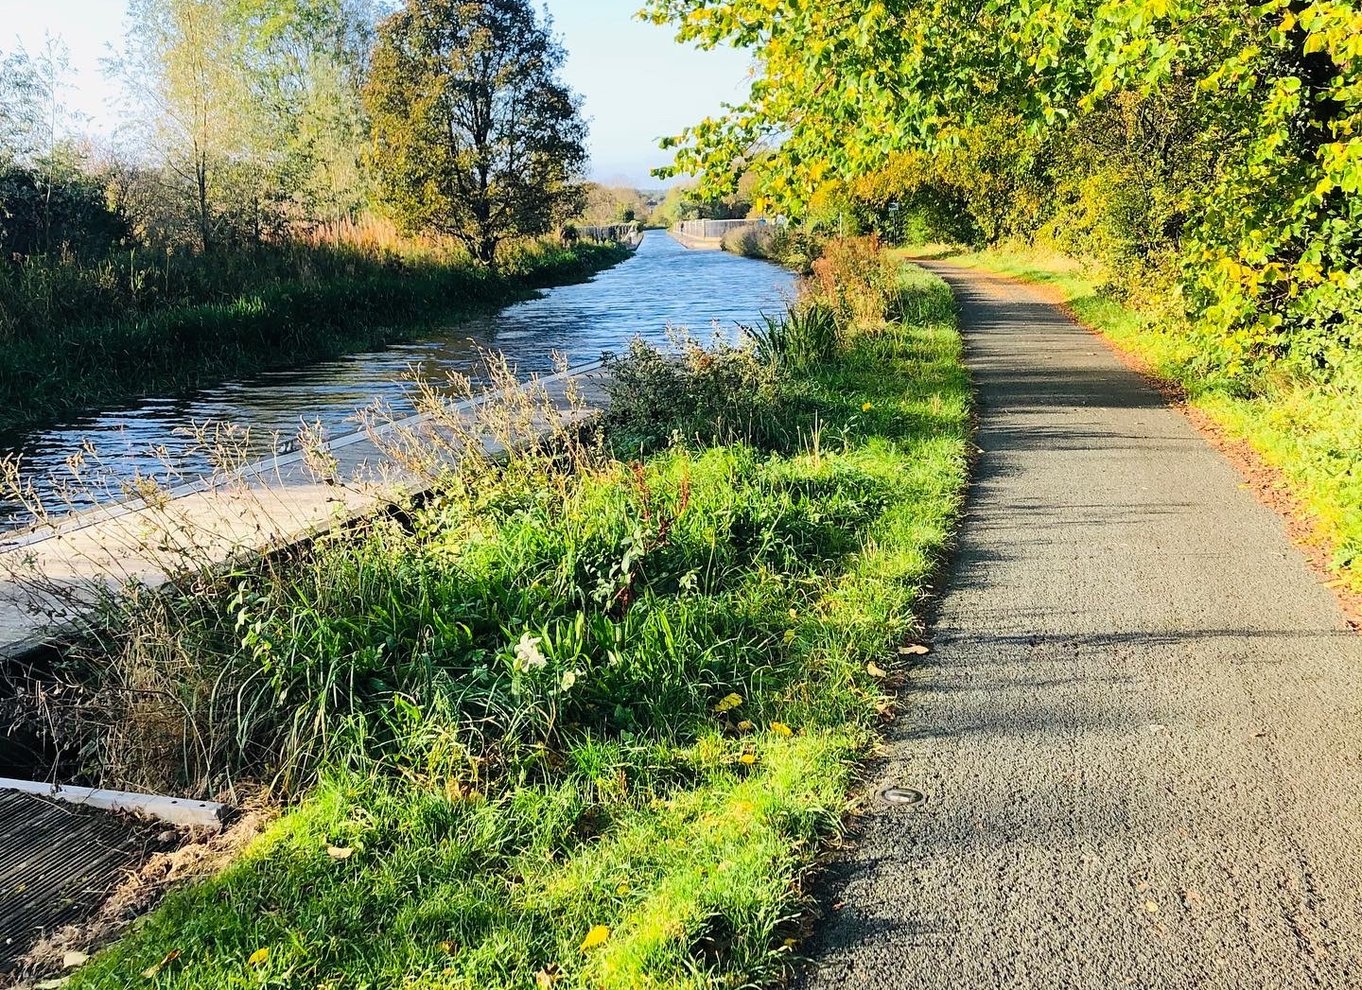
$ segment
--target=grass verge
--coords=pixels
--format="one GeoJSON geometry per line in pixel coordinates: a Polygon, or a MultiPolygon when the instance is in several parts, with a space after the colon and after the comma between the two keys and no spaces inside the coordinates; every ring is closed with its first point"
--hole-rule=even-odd
{"type": "Polygon", "coordinates": [[[1362,594],[1362,362],[1342,367],[1328,383],[1284,375],[1261,378],[1249,390],[1214,367],[1214,350],[1198,340],[1195,331],[1179,318],[1144,314],[1102,293],[1097,278],[1075,260],[1040,252],[991,250],[977,253],[948,255],[949,261],[1052,287],[1081,322],[1105,336],[1156,376],[1176,385],[1192,407],[1203,413],[1229,438],[1246,444],[1287,483],[1292,500],[1304,512],[1315,543],[1327,548],[1327,563],[1343,587],[1362,594]]]}
{"type": "MultiPolygon", "coordinates": [[[[745,395],[761,428],[717,439],[679,435],[630,462],[606,454],[567,473],[528,459],[472,482],[450,479],[440,496],[402,524],[390,521],[317,547],[283,573],[242,576],[216,600],[204,595],[158,635],[200,666],[184,670],[170,708],[228,721],[243,758],[292,768],[297,803],[217,878],[173,893],[158,910],[72,977],[71,990],[139,984],[160,987],[735,987],[767,984],[785,972],[797,949],[802,880],[822,840],[838,830],[853,768],[888,708],[883,679],[897,664],[897,647],[918,630],[913,610],[948,540],[966,481],[970,396],[950,294],[942,282],[913,269],[896,288],[898,322],[843,329],[837,342],[796,348],[798,373],[744,351],[690,354],[691,394],[716,393],[725,410],[745,395]],[[225,706],[193,695],[196,684],[229,686],[225,706]]],[[[129,630],[126,649],[147,655],[146,630],[129,630]]],[[[635,423],[623,443],[667,432],[635,423]]],[[[178,729],[179,740],[204,740],[204,724],[178,729]]]]}
{"type": "MultiPolygon", "coordinates": [[[[185,392],[218,381],[322,360],[407,340],[436,325],[492,311],[531,295],[534,289],[580,280],[629,256],[622,246],[584,243],[571,249],[543,246],[523,252],[509,268],[493,274],[456,257],[421,256],[408,259],[355,250],[291,247],[285,261],[259,265],[263,272],[240,276],[250,288],[218,289],[210,301],[177,302],[134,315],[113,315],[93,320],[86,314],[68,314],[69,322],[44,324],[43,333],[0,335],[0,430],[13,429],[148,394],[185,392]]],[[[23,291],[52,293],[63,286],[43,284],[23,291]]],[[[42,281],[29,271],[29,282],[42,281]]]]}

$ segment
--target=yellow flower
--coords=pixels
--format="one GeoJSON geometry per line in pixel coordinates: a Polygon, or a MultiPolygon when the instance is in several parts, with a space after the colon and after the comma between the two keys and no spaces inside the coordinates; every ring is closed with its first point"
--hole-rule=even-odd
{"type": "Polygon", "coordinates": [[[715,713],[724,713],[732,710],[742,705],[743,701],[742,696],[736,693],[730,693],[720,700],[714,707],[715,713]]]}
{"type": "Polygon", "coordinates": [[[785,737],[791,737],[793,733],[792,729],[787,725],[781,722],[773,721],[770,725],[771,731],[778,735],[785,737]]]}
{"type": "Polygon", "coordinates": [[[786,646],[793,642],[796,637],[796,633],[794,629],[787,629],[783,637],[783,642],[786,646]]]}
{"type": "Polygon", "coordinates": [[[269,950],[266,946],[256,950],[249,956],[247,961],[249,966],[257,966],[261,965],[267,961],[269,956],[269,950]]]}
{"type": "Polygon", "coordinates": [[[597,947],[607,941],[611,934],[610,930],[607,926],[598,924],[592,927],[587,933],[580,946],[581,951],[587,951],[597,947]]]}
{"type": "Polygon", "coordinates": [[[870,401],[864,402],[861,408],[863,412],[868,412],[873,408],[873,404],[870,401]]]}
{"type": "Polygon", "coordinates": [[[739,762],[745,765],[750,766],[755,764],[757,760],[756,754],[751,753],[743,753],[739,758],[739,762]]]}

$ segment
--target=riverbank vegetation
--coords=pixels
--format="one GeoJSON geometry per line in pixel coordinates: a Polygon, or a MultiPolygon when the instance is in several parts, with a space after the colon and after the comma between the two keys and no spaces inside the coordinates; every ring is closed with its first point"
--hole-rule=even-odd
{"type": "MultiPolygon", "coordinates": [[[[107,783],[213,793],[266,783],[285,810],[226,872],[183,889],[71,977],[72,990],[148,979],[163,987],[216,987],[263,981],[280,985],[718,987],[769,983],[789,967],[801,940],[802,881],[822,841],[837,832],[853,765],[893,706],[886,692],[919,630],[913,611],[947,542],[965,483],[970,398],[948,289],[920,271],[900,271],[871,242],[834,249],[789,316],[724,347],[686,346],[678,364],[641,345],[616,360],[610,410],[598,429],[558,428],[547,447],[518,447],[507,462],[467,460],[425,502],[274,561],[112,611],[101,639],[52,674],[67,686],[35,718],[52,720],[86,773],[107,783]]],[[[490,410],[478,430],[548,415],[531,402],[509,420],[490,410]]]]}
{"type": "Polygon", "coordinates": [[[652,17],[675,25],[681,41],[751,47],[761,68],[748,101],[678,137],[676,171],[704,173],[706,194],[720,196],[746,175],[765,206],[800,221],[833,211],[848,229],[872,229],[901,243],[945,242],[1075,259],[1095,276],[1109,314],[1124,305],[1142,316],[1098,321],[1121,340],[1192,391],[1215,420],[1280,468],[1334,542],[1336,564],[1349,580],[1362,585],[1358,540],[1343,521],[1361,518],[1362,357],[1359,187],[1362,182],[1361,12],[1348,0],[1267,0],[1249,5],[1146,0],[1124,4],[949,2],[919,9],[843,2],[815,6],[764,0],[652,0],[652,17]]]}
{"type": "Polygon", "coordinates": [[[583,277],[625,254],[591,243],[562,247],[556,230],[581,210],[584,125],[575,98],[555,78],[564,54],[527,4],[504,0],[482,6],[414,0],[384,20],[366,0],[135,0],[129,5],[127,38],[109,67],[129,100],[127,126],[113,146],[97,149],[78,139],[79,123],[62,102],[68,68],[61,45],[0,57],[0,430],[147,393],[179,391],[212,381],[383,345],[434,323],[501,306],[540,286],[583,277]],[[409,58],[424,43],[428,63],[443,61],[443,76],[423,77],[409,58]],[[471,114],[488,122],[475,133],[450,129],[449,120],[471,114]],[[446,96],[413,110],[412,93],[436,88],[446,96]],[[435,53],[431,17],[451,28],[435,53]],[[500,63],[479,58],[494,34],[500,63]]]}

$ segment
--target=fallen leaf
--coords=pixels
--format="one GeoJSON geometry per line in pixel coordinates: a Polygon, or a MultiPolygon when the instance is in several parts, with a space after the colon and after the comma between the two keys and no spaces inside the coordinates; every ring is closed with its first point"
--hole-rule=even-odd
{"type": "Polygon", "coordinates": [[[354,850],[349,847],[340,847],[333,845],[328,845],[326,852],[332,859],[343,860],[347,859],[352,855],[354,850]]]}
{"type": "Polygon", "coordinates": [[[87,962],[89,957],[86,953],[78,951],[66,951],[63,956],[62,963],[62,969],[68,969],[75,968],[83,965],[87,962]]]}
{"type": "Polygon", "coordinates": [[[750,731],[754,728],[754,724],[749,720],[744,719],[738,722],[736,728],[742,731],[750,731]]]}
{"type": "Polygon", "coordinates": [[[720,700],[714,707],[715,713],[725,713],[737,708],[743,704],[743,700],[742,696],[736,693],[730,693],[720,700]]]}
{"type": "Polygon", "coordinates": [[[887,672],[872,661],[866,664],[866,669],[867,673],[876,678],[886,678],[887,672]]]}
{"type": "Polygon", "coordinates": [[[789,726],[781,722],[773,721],[770,725],[770,730],[776,734],[785,737],[790,737],[794,734],[789,726]]]}
{"type": "Polygon", "coordinates": [[[1158,905],[1154,902],[1150,900],[1146,900],[1144,903],[1144,908],[1148,913],[1153,914],[1158,912],[1158,905]]]}
{"type": "Polygon", "coordinates": [[[561,976],[561,968],[556,964],[550,964],[536,973],[536,986],[542,990],[546,990],[558,982],[561,976]]]}
{"type": "Polygon", "coordinates": [[[740,763],[750,766],[755,764],[758,758],[752,753],[743,753],[739,758],[740,763]]]}
{"type": "Polygon", "coordinates": [[[783,642],[786,646],[793,642],[796,637],[796,631],[793,629],[787,629],[783,636],[783,642]]]}
{"type": "Polygon", "coordinates": [[[609,939],[611,932],[607,926],[598,924],[593,926],[587,933],[580,946],[581,951],[587,951],[599,946],[609,939]]]}
{"type": "Polygon", "coordinates": [[[458,943],[452,940],[444,940],[439,943],[439,948],[446,954],[451,956],[457,953],[459,949],[458,943]]]}
{"type": "Polygon", "coordinates": [[[631,890],[629,883],[620,883],[616,889],[617,896],[625,896],[629,894],[631,890]]]}
{"type": "Polygon", "coordinates": [[[167,965],[179,959],[180,955],[180,950],[172,950],[165,955],[160,961],[142,972],[142,976],[147,979],[151,979],[158,975],[167,965]]]}
{"type": "Polygon", "coordinates": [[[903,655],[927,655],[930,651],[929,647],[921,644],[911,644],[899,647],[899,653],[903,655]]]}
{"type": "Polygon", "coordinates": [[[263,947],[252,952],[247,961],[248,965],[253,966],[259,966],[263,964],[268,960],[270,953],[269,947],[263,947]]]}

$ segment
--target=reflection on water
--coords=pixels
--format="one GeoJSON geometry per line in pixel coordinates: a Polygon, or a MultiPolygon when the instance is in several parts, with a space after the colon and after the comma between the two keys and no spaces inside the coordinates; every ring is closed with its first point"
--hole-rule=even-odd
{"type": "MultiPolygon", "coordinates": [[[[301,422],[319,422],[330,436],[353,431],[355,411],[379,401],[399,411],[410,407],[406,397],[413,368],[434,379],[447,370],[474,372],[480,346],[503,351],[522,376],[552,370],[552,352],[564,353],[573,365],[598,359],[603,351],[620,350],[635,335],[657,343],[665,340],[667,326],[683,326],[704,335],[714,323],[727,330],[780,310],[792,287],[792,276],[775,266],[718,252],[688,251],[662,232],[649,232],[635,257],[585,283],[549,289],[539,298],[511,306],[496,315],[450,327],[447,332],[412,343],[236,381],[181,397],[155,398],[77,418],[55,426],[0,438],[0,452],[20,456],[24,476],[55,511],[66,500],[53,494],[69,474],[68,459],[84,450],[115,497],[121,481],[138,474],[163,480],[209,473],[212,465],[190,434],[196,425],[226,423],[248,426],[255,436],[294,436],[301,422]]],[[[14,525],[16,506],[0,501],[0,529],[14,525]]]]}

